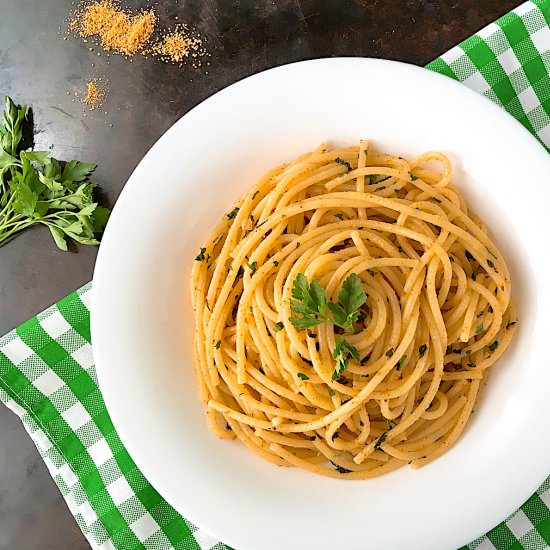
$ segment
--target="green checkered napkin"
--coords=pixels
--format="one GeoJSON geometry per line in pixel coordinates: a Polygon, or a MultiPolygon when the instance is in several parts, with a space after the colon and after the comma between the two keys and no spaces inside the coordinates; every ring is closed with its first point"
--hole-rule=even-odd
{"type": "MultiPolygon", "coordinates": [[[[94,549],[110,550],[151,549],[225,550],[229,548],[181,517],[149,484],[126,451],[111,422],[98,387],[90,339],[89,316],[91,285],[87,285],[0,339],[0,399],[20,417],[83,532],[94,549]]],[[[428,68],[459,80],[503,107],[529,129],[550,150],[550,0],[536,0],[525,3],[429,64],[428,68]]],[[[550,477],[519,510],[484,536],[468,545],[471,550],[539,549],[550,548],[550,477]]]]}

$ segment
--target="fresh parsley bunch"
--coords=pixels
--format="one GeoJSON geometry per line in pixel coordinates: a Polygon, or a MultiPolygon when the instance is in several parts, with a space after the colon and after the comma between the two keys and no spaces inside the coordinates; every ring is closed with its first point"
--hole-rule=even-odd
{"type": "Polygon", "coordinates": [[[94,202],[93,193],[95,185],[88,179],[97,165],[78,161],[61,162],[51,157],[47,151],[28,151],[20,150],[24,124],[27,114],[27,106],[17,107],[10,98],[6,97],[0,132],[0,244],[19,232],[37,223],[47,225],[58,247],[63,250],[67,251],[67,237],[82,244],[91,245],[99,244],[96,235],[102,232],[107,222],[110,211],[94,202]]]}

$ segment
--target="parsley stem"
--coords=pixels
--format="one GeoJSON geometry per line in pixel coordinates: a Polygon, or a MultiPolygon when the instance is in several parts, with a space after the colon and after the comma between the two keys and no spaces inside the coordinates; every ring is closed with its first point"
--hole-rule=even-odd
{"type": "Polygon", "coordinates": [[[32,225],[34,221],[30,220],[23,220],[16,223],[12,228],[4,232],[0,227],[0,244],[6,240],[14,234],[23,229],[32,225]]]}
{"type": "Polygon", "coordinates": [[[3,218],[1,223],[0,224],[0,231],[2,231],[11,226],[14,225],[20,221],[23,217],[23,216],[11,213],[13,214],[9,215],[8,215],[3,218]]]}
{"type": "MultiPolygon", "coordinates": [[[[12,203],[14,199],[14,195],[12,194],[10,194],[8,201],[4,207],[0,212],[0,218],[2,218],[2,219],[6,216],[6,212],[7,210],[11,210],[11,203],[12,203]]],[[[4,194],[4,190],[2,190],[2,194],[4,194]]]]}

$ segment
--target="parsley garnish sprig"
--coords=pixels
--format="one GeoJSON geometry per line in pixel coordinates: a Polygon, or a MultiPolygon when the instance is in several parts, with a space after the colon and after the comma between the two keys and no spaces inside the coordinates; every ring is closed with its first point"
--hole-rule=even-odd
{"type": "Polygon", "coordinates": [[[353,273],[347,277],[338,296],[338,302],[328,302],[325,290],[314,278],[309,284],[304,274],[299,273],[293,283],[291,307],[291,312],[302,317],[291,316],[290,321],[298,329],[308,328],[327,321],[332,321],[337,326],[341,327],[348,333],[353,333],[353,324],[359,317],[360,313],[359,308],[366,302],[367,296],[357,274],[353,273]]]}
{"type": "MultiPolygon", "coordinates": [[[[353,273],[347,277],[338,296],[338,302],[328,302],[325,290],[315,278],[309,284],[305,274],[299,273],[294,281],[292,290],[291,311],[296,315],[288,318],[297,329],[306,329],[322,323],[331,321],[337,326],[344,329],[348,333],[353,333],[353,323],[357,321],[360,315],[359,308],[366,302],[367,296],[357,274],[353,273]]],[[[335,342],[333,350],[333,357],[336,361],[336,365],[332,374],[332,380],[337,380],[348,367],[350,358],[360,361],[358,349],[342,337],[338,337],[335,342]]]]}
{"type": "Polygon", "coordinates": [[[336,365],[332,374],[332,380],[337,380],[349,366],[349,361],[350,357],[359,362],[360,358],[357,348],[349,343],[349,342],[342,337],[338,337],[335,342],[333,353],[333,357],[336,361],[336,365]]]}
{"type": "Polygon", "coordinates": [[[23,151],[21,144],[24,124],[28,111],[26,106],[18,108],[10,98],[6,97],[0,132],[0,244],[26,228],[36,224],[46,225],[51,233],[57,246],[63,250],[67,250],[67,238],[71,238],[81,244],[92,245],[100,244],[95,235],[102,232],[109,215],[109,210],[98,205],[93,198],[93,191],[96,186],[88,179],[97,165],[78,161],[61,162],[55,159],[46,151],[23,151]]]}

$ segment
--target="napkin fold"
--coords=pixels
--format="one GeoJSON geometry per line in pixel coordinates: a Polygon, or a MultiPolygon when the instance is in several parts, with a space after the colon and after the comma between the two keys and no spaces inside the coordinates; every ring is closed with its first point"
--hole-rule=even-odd
{"type": "MultiPolygon", "coordinates": [[[[230,550],[228,546],[216,540],[178,514],[145,479],[124,447],[111,421],[98,386],[91,344],[89,307],[92,288],[89,283],[0,339],[0,400],[20,417],[81,529],[94,550],[212,550],[230,550]]],[[[546,148],[550,149],[550,0],[535,0],[523,4],[430,63],[427,68],[458,80],[501,106],[522,123],[546,148]]],[[[550,477],[518,511],[488,533],[463,548],[472,550],[537,550],[550,548],[550,477]]]]}

